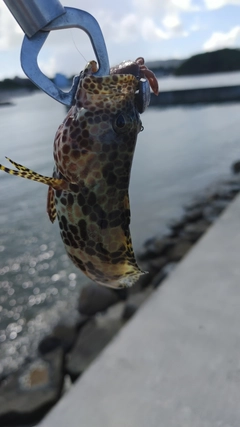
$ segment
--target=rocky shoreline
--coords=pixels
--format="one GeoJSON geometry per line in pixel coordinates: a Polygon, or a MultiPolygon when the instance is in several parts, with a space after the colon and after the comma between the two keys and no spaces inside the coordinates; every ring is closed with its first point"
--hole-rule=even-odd
{"type": "Polygon", "coordinates": [[[14,426],[34,426],[71,386],[74,381],[85,371],[90,364],[121,328],[134,314],[151,293],[155,290],[217,218],[240,191],[240,162],[236,162],[232,167],[233,174],[226,180],[213,186],[206,191],[204,196],[199,197],[190,204],[184,208],[184,215],[178,220],[169,224],[168,232],[164,235],[153,237],[146,241],[142,249],[137,255],[138,261],[141,268],[149,273],[142,276],[136,284],[130,289],[117,291],[91,283],[82,289],[78,303],[79,315],[77,321],[65,321],[60,323],[53,329],[52,333],[41,341],[38,348],[38,358],[33,360],[27,360],[24,366],[16,372],[1,380],[0,385],[0,423],[1,427],[14,426]]]}

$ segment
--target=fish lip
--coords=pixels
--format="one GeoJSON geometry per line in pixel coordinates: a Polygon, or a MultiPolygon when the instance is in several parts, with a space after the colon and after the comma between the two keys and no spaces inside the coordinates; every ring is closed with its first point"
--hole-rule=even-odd
{"type": "Polygon", "coordinates": [[[79,84],[79,87],[76,93],[75,102],[77,108],[84,108],[91,111],[96,111],[96,109],[104,110],[105,109],[112,110],[113,106],[118,108],[122,108],[123,104],[129,100],[133,104],[138,88],[139,82],[135,76],[128,74],[115,74],[101,77],[92,75],[88,75],[82,78],[79,84]]]}
{"type": "Polygon", "coordinates": [[[106,95],[111,96],[116,96],[116,94],[122,94],[126,95],[130,93],[134,94],[138,88],[139,83],[138,79],[134,76],[130,74],[115,74],[107,76],[100,77],[93,75],[89,75],[85,77],[81,80],[80,85],[81,91],[98,96],[106,95]]]}

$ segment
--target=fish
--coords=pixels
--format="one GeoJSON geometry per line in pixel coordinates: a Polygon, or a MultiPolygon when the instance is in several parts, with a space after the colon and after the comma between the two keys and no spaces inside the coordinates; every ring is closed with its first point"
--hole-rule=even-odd
{"type": "Polygon", "coordinates": [[[81,74],[73,105],[57,131],[54,141],[54,168],[52,177],[44,176],[7,158],[16,169],[10,169],[0,164],[0,169],[10,174],[48,185],[47,212],[51,221],[58,219],[61,237],[68,255],[77,268],[98,284],[117,289],[132,286],[144,272],[138,266],[133,249],[129,226],[130,222],[129,184],[132,162],[138,133],[143,129],[138,104],[140,78],[146,78],[156,95],[158,91],[157,80],[153,73],[145,66],[143,58],[139,58],[135,61],[126,61],[111,69],[110,75],[100,77],[93,75],[97,70],[97,62],[90,61],[81,74]]]}

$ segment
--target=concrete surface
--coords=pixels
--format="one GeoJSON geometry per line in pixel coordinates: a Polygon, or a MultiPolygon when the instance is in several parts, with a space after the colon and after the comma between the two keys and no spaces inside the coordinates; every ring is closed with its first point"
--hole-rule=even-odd
{"type": "Polygon", "coordinates": [[[235,102],[240,100],[240,86],[239,85],[235,86],[231,86],[211,87],[195,89],[186,89],[165,91],[161,91],[158,97],[151,93],[151,106],[161,106],[193,104],[204,103],[214,103],[229,102],[233,101],[235,102]]]}
{"type": "Polygon", "coordinates": [[[240,427],[240,197],[238,197],[215,224],[190,252],[171,275],[121,331],[100,356],[55,407],[39,426],[44,427],[215,427],[240,427]]]}

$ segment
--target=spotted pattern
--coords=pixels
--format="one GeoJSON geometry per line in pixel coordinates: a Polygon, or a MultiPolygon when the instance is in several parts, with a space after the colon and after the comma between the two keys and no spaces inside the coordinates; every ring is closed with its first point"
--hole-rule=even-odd
{"type": "Polygon", "coordinates": [[[133,155],[135,147],[137,135],[141,128],[141,121],[134,105],[134,99],[138,84],[138,80],[133,75],[112,75],[104,77],[87,76],[81,80],[76,96],[76,102],[69,112],[65,120],[57,132],[54,144],[54,156],[58,178],[63,175],[67,181],[74,182],[70,191],[55,191],[55,201],[61,235],[67,251],[73,262],[92,279],[101,284],[114,287],[130,286],[142,273],[137,266],[133,251],[129,229],[130,219],[130,211],[128,194],[129,180],[133,155]]]}
{"type": "Polygon", "coordinates": [[[52,223],[57,215],[61,236],[68,254],[74,264],[93,280],[102,285],[117,288],[131,286],[143,273],[137,265],[134,255],[129,228],[130,220],[130,211],[128,191],[132,161],[138,132],[141,130],[142,125],[135,103],[135,96],[139,82],[138,78],[130,74],[115,74],[103,77],[97,77],[91,74],[96,71],[96,64],[93,60],[86,67],[80,79],[79,86],[76,93],[75,102],[57,131],[54,142],[54,154],[55,166],[52,178],[42,176],[12,161],[11,162],[19,171],[12,170],[0,165],[0,169],[9,173],[44,183],[49,186],[47,208],[52,223]]]}

